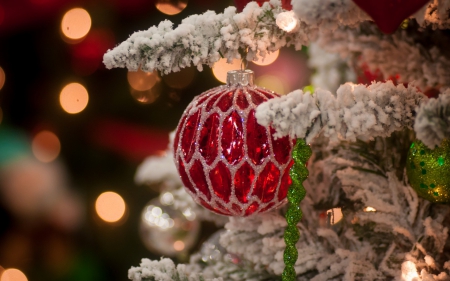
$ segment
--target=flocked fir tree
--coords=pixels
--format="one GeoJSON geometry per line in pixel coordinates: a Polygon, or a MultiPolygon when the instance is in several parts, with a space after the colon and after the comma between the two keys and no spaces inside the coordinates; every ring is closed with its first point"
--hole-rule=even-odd
{"type": "MultiPolygon", "coordinates": [[[[125,67],[130,70],[159,71],[167,74],[195,64],[200,72],[204,65],[213,66],[221,57],[251,61],[287,46],[293,46],[298,50],[309,45],[310,65],[317,70],[311,81],[316,88],[312,92],[297,90],[284,96],[272,98],[258,104],[254,115],[259,125],[269,127],[274,141],[285,137],[309,144],[313,153],[308,162],[309,178],[303,183],[307,194],[300,205],[304,216],[297,226],[301,234],[296,246],[299,253],[294,265],[296,280],[450,280],[450,240],[447,235],[450,224],[450,153],[449,149],[450,121],[450,0],[412,1],[292,0],[292,9],[276,0],[261,4],[250,2],[241,13],[231,6],[218,14],[208,11],[201,15],[191,15],[175,28],[171,22],[165,21],[145,31],[140,31],[103,56],[107,68],[125,67]],[[378,81],[366,84],[354,84],[356,77],[371,73],[378,81]],[[335,223],[333,215],[323,218],[327,210],[342,210],[343,218],[335,223]]],[[[185,189],[176,168],[183,164],[173,162],[173,138],[165,157],[152,157],[142,164],[135,177],[138,183],[165,182],[165,191],[172,192],[174,209],[194,211],[199,219],[212,221],[226,229],[218,234],[218,242],[208,240],[200,252],[191,256],[189,264],[176,264],[168,258],[154,261],[143,259],[141,264],[128,270],[130,280],[280,280],[285,266],[283,255],[286,245],[283,235],[287,225],[285,218],[287,204],[270,211],[242,217],[220,216],[195,203],[187,193],[197,190],[195,175],[186,175],[189,187],[185,189]]],[[[294,163],[291,178],[301,173],[294,163]]],[[[221,186],[212,186],[209,191],[220,190],[221,186]]],[[[181,121],[181,126],[188,126],[190,121],[181,121]]]]}

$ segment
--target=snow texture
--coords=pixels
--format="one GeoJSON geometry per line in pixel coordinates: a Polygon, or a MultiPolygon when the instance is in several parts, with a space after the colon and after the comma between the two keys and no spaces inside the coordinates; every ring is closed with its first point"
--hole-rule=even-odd
{"type": "Polygon", "coordinates": [[[418,110],[415,125],[414,123],[414,128],[417,138],[430,148],[433,149],[441,144],[442,140],[450,137],[450,89],[443,90],[437,99],[429,99],[428,102],[421,104],[418,110]]]}
{"type": "Polygon", "coordinates": [[[193,65],[197,67],[200,72],[204,65],[213,66],[221,57],[225,57],[230,62],[234,59],[240,59],[244,58],[250,61],[256,60],[260,57],[264,58],[267,53],[273,52],[285,46],[294,46],[298,50],[304,45],[308,44],[315,32],[300,21],[296,33],[288,33],[279,28],[276,24],[276,18],[279,13],[286,12],[282,9],[280,0],[271,0],[269,4],[265,2],[261,8],[256,2],[249,3],[241,13],[236,13],[236,7],[227,7],[223,13],[216,14],[212,11],[208,11],[203,14],[190,16],[174,29],[170,21],[166,20],[144,31],[135,32],[125,41],[105,54],[103,61],[107,68],[125,67],[132,71],[138,70],[149,71],[158,70],[165,73],[176,72],[183,68],[193,65]],[[241,56],[246,53],[245,57],[241,56]]]}
{"type": "Polygon", "coordinates": [[[413,113],[418,104],[425,96],[414,87],[406,87],[401,84],[395,86],[392,81],[373,83],[369,86],[347,83],[338,88],[336,96],[328,91],[318,89],[313,94],[297,90],[287,95],[272,99],[258,106],[255,115],[259,124],[266,126],[271,125],[276,131],[275,137],[282,137],[288,135],[294,138],[306,138],[308,144],[321,132],[333,142],[340,140],[354,141],[358,138],[364,140],[370,140],[378,136],[388,137],[392,132],[412,127],[414,119],[413,113]]]}

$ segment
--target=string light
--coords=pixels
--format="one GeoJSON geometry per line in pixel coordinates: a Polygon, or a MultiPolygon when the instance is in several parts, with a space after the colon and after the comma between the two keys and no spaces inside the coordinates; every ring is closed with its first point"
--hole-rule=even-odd
{"type": "Polygon", "coordinates": [[[125,202],[122,197],[118,194],[114,192],[109,191],[103,193],[99,195],[96,201],[95,206],[96,211],[99,217],[106,222],[113,223],[118,221],[124,216],[126,208],[125,202]]]}
{"type": "Polygon", "coordinates": [[[78,83],[70,83],[64,87],[61,91],[60,96],[60,105],[67,113],[74,114],[78,113],[84,110],[88,103],[89,98],[89,94],[84,86],[78,83]]]}
{"type": "Polygon", "coordinates": [[[48,163],[54,161],[58,156],[60,152],[61,146],[59,139],[54,133],[46,130],[44,130],[35,135],[32,141],[32,151],[34,156],[40,161],[44,163],[48,163]]]}
{"type": "Polygon", "coordinates": [[[372,207],[369,206],[364,208],[364,212],[376,212],[376,209],[372,207]]]}
{"type": "Polygon", "coordinates": [[[0,281],[28,281],[28,280],[26,276],[23,272],[19,270],[14,268],[9,268],[11,269],[7,269],[1,274],[0,281]]]}
{"type": "Polygon", "coordinates": [[[276,23],[279,28],[287,32],[292,32],[298,25],[298,21],[293,11],[289,11],[285,12],[279,13],[276,19],[276,23]]]}
{"type": "Polygon", "coordinates": [[[402,272],[402,280],[408,281],[419,280],[419,276],[417,271],[416,266],[413,262],[409,261],[407,261],[403,263],[401,268],[402,272]]]}
{"type": "Polygon", "coordinates": [[[279,50],[275,50],[277,51],[270,53],[266,55],[264,59],[260,57],[257,61],[251,61],[255,64],[263,66],[269,65],[276,61],[279,55],[279,50]]]}
{"type": "Polygon", "coordinates": [[[189,0],[157,0],[155,4],[156,8],[161,12],[167,15],[174,15],[179,13],[185,9],[187,5],[188,1],[189,0]]]}
{"type": "Polygon", "coordinates": [[[74,40],[81,39],[87,35],[91,27],[91,18],[89,14],[85,9],[79,8],[73,8],[65,13],[61,22],[61,30],[64,36],[69,39],[74,40]]]}
{"type": "Polygon", "coordinates": [[[341,208],[332,208],[334,209],[327,210],[328,221],[330,225],[332,225],[336,224],[340,221],[342,220],[343,216],[341,208]]]}
{"type": "Polygon", "coordinates": [[[212,68],[213,74],[217,80],[223,83],[226,83],[227,75],[228,71],[239,69],[241,68],[241,61],[237,59],[233,60],[231,64],[227,63],[227,59],[223,58],[216,62],[212,68]]]}

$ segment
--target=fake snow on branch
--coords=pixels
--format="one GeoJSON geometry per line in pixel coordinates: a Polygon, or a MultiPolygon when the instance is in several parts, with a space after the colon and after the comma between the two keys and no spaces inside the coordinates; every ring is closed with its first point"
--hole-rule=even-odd
{"type": "Polygon", "coordinates": [[[276,137],[282,137],[288,135],[293,138],[305,138],[308,143],[321,132],[333,142],[340,140],[356,141],[357,138],[363,140],[370,140],[377,136],[386,137],[395,131],[403,130],[405,128],[412,128],[414,120],[414,111],[424,97],[414,86],[406,87],[401,84],[396,86],[389,80],[385,83],[374,83],[369,86],[347,83],[340,86],[335,95],[328,91],[318,89],[313,94],[297,90],[285,96],[269,100],[257,107],[256,116],[258,123],[264,126],[271,125],[276,131],[276,137]]]}
{"type": "Polygon", "coordinates": [[[428,102],[424,103],[419,107],[414,127],[417,138],[430,148],[433,149],[441,144],[442,140],[450,137],[450,89],[445,89],[437,99],[429,99],[428,102]]]}
{"type": "Polygon", "coordinates": [[[223,281],[223,278],[218,278],[206,279],[200,274],[191,274],[186,273],[186,266],[182,264],[176,266],[172,260],[167,258],[164,258],[159,261],[154,261],[147,259],[142,259],[141,263],[139,267],[133,267],[129,270],[128,275],[128,279],[135,281],[201,281],[223,281]]]}
{"type": "Polygon", "coordinates": [[[222,57],[227,58],[230,62],[234,59],[243,59],[242,55],[246,53],[245,59],[250,61],[257,60],[259,56],[264,58],[266,54],[277,50],[285,46],[294,45],[298,51],[302,46],[308,44],[310,40],[309,36],[314,34],[305,24],[298,21],[295,34],[288,33],[278,27],[276,21],[279,14],[287,12],[281,8],[280,0],[272,0],[268,3],[264,3],[261,8],[256,2],[249,3],[241,13],[236,13],[236,7],[227,7],[223,13],[217,14],[211,10],[199,15],[193,15],[183,20],[177,28],[173,29],[173,23],[167,20],[144,31],[140,31],[133,34],[125,41],[115,48],[105,53],[103,61],[107,68],[122,67],[135,71],[140,67],[143,71],[151,71],[158,70],[165,73],[176,72],[183,68],[195,65],[201,72],[203,64],[211,66],[222,57]]]}

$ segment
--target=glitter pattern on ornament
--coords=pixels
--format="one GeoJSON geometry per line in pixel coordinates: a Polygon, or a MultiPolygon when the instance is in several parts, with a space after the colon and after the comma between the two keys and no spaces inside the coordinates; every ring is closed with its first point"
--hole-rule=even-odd
{"type": "Polygon", "coordinates": [[[289,170],[293,163],[291,153],[294,142],[287,137],[277,139],[273,137],[274,129],[262,126],[257,123],[255,116],[255,109],[261,103],[279,95],[265,89],[253,86],[253,72],[249,70],[242,71],[229,71],[227,85],[214,88],[196,97],[185,111],[177,128],[174,144],[174,155],[177,168],[188,193],[192,196],[195,201],[210,210],[219,214],[231,216],[246,216],[271,210],[284,204],[291,181],[289,170]]]}
{"type": "Polygon", "coordinates": [[[450,203],[450,140],[445,138],[441,145],[432,150],[425,146],[421,141],[417,140],[412,143],[407,157],[406,170],[409,183],[419,196],[434,203],[450,203]]]}

